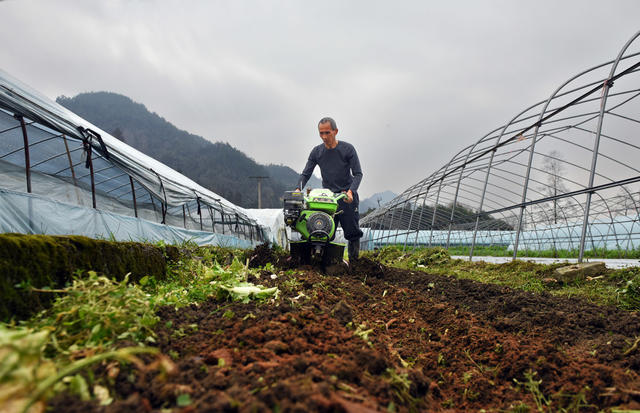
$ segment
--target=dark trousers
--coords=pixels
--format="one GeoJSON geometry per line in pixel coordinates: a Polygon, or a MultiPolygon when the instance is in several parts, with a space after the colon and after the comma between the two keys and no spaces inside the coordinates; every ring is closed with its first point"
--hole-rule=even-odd
{"type": "Polygon", "coordinates": [[[337,211],[343,211],[335,216],[335,220],[340,223],[344,233],[344,237],[349,241],[357,241],[363,236],[363,232],[359,229],[359,197],[357,192],[353,192],[353,198],[354,198],[352,203],[346,203],[344,199],[340,199],[338,202],[338,207],[337,211]]]}

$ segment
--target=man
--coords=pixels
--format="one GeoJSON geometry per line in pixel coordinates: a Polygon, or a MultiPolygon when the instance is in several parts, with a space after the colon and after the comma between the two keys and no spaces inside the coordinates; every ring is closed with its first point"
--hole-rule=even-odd
{"type": "Polygon", "coordinates": [[[338,129],[335,121],[328,116],[320,120],[318,126],[319,133],[323,143],[313,148],[310,154],[306,165],[300,176],[297,190],[302,190],[311,176],[316,165],[320,166],[323,187],[336,192],[346,192],[347,197],[338,201],[338,210],[339,214],[335,215],[335,220],[341,224],[345,237],[348,241],[348,253],[350,264],[359,258],[359,239],[364,235],[359,226],[359,213],[358,209],[359,199],[357,191],[363,175],[355,148],[350,144],[336,139],[338,129]]]}

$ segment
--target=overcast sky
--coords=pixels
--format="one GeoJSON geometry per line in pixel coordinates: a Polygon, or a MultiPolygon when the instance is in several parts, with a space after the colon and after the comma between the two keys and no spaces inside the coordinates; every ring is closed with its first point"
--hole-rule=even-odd
{"type": "Polygon", "coordinates": [[[530,105],[547,97],[562,81],[583,70],[614,58],[628,39],[640,29],[640,1],[535,0],[473,1],[277,1],[29,0],[0,0],[0,67],[51,98],[91,91],[109,91],[124,94],[182,129],[214,141],[226,141],[261,163],[285,164],[300,172],[312,147],[320,142],[316,123],[322,116],[332,116],[338,122],[339,138],[352,143],[358,151],[364,174],[360,190],[362,198],[387,189],[398,193],[432,173],[459,151],[530,105]]]}

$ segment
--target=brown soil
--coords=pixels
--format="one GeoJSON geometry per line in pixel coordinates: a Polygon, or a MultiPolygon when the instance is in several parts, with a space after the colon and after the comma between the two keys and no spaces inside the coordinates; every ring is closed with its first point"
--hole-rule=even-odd
{"type": "Polygon", "coordinates": [[[163,308],[159,313],[163,321],[157,327],[159,350],[174,357],[177,370],[169,375],[123,368],[111,383],[117,400],[105,407],[67,395],[55,397],[49,404],[53,411],[77,412],[157,412],[169,408],[184,412],[258,412],[481,411],[548,411],[601,411],[617,406],[629,409],[640,409],[640,350],[635,338],[640,336],[640,318],[638,314],[544,294],[532,294],[507,288],[421,272],[389,268],[363,258],[350,269],[340,266],[330,268],[323,274],[309,267],[280,273],[275,280],[262,276],[260,282],[278,286],[282,292],[277,304],[247,304],[210,301],[184,309],[163,308]],[[176,407],[180,395],[190,402],[186,407],[176,407]]]}

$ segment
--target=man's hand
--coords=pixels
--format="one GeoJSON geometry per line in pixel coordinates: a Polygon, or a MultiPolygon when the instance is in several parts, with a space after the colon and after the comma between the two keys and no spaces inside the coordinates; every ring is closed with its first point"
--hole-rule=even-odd
{"type": "Polygon", "coordinates": [[[346,193],[347,197],[345,201],[347,203],[352,203],[353,201],[353,194],[351,190],[348,190],[346,193]]]}

